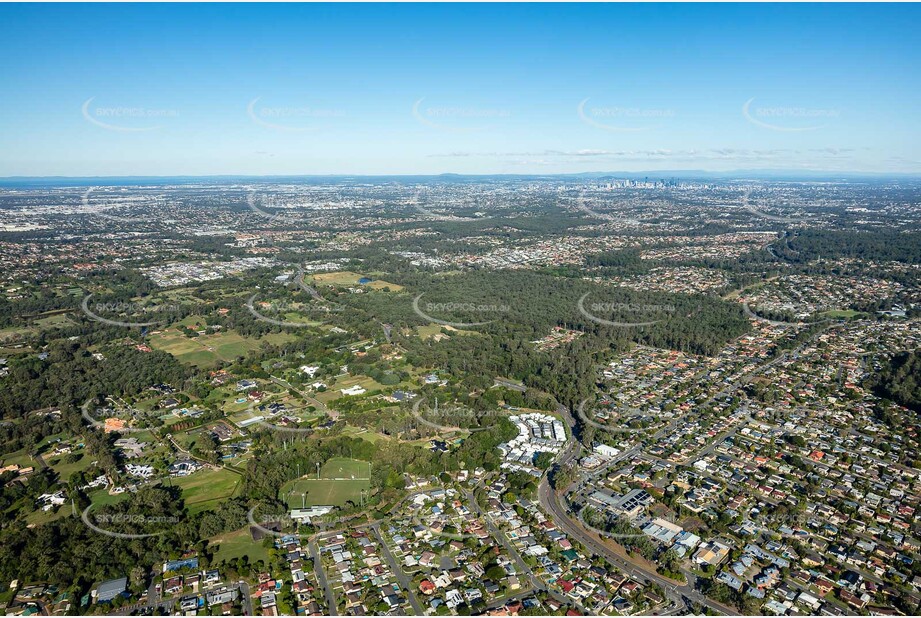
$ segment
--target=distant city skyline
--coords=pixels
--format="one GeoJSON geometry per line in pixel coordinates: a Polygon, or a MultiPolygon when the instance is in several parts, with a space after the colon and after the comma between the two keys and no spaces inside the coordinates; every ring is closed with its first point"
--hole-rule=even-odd
{"type": "Polygon", "coordinates": [[[758,171],[921,173],[917,32],[921,9],[915,5],[641,5],[619,4],[462,5],[28,5],[0,4],[0,51],[8,61],[0,72],[5,89],[0,101],[0,176],[93,176],[559,174],[590,172],[758,171]]]}

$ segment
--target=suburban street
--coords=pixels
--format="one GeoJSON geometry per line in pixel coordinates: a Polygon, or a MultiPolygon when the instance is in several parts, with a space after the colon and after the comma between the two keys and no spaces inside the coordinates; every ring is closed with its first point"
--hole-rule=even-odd
{"type": "MultiPolygon", "coordinates": [[[[494,538],[500,542],[512,558],[520,572],[527,576],[533,589],[545,592],[561,603],[573,603],[572,599],[566,598],[558,592],[548,587],[546,583],[537,576],[524,560],[516,549],[508,539],[506,535],[493,524],[489,517],[484,514],[477,503],[472,492],[467,490],[465,494],[469,504],[471,504],[476,513],[485,521],[487,528],[494,538]]],[[[580,604],[576,603],[577,608],[584,613],[589,613],[580,604]]]]}
{"type": "Polygon", "coordinates": [[[370,526],[376,539],[381,546],[385,557],[389,564],[391,569],[396,576],[404,593],[417,616],[425,613],[423,608],[413,589],[410,581],[403,570],[401,565],[397,562],[382,535],[379,528],[379,522],[370,526]]]}
{"type": "Polygon", "coordinates": [[[324,570],[320,556],[317,540],[315,535],[308,543],[308,550],[312,558],[319,585],[322,587],[329,610],[329,615],[334,616],[338,615],[337,605],[334,591],[329,583],[324,570]]]}

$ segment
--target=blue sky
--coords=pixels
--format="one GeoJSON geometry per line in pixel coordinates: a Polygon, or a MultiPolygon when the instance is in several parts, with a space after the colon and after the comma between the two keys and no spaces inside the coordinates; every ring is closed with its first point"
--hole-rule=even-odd
{"type": "Polygon", "coordinates": [[[0,176],[277,174],[552,173],[592,171],[784,169],[921,173],[918,65],[921,53],[916,30],[921,11],[918,5],[599,5],[382,5],[124,5],[0,5],[0,176]]]}

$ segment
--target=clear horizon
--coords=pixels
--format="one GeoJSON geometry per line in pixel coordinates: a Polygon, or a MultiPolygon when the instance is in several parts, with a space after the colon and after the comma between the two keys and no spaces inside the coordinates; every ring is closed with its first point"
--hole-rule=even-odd
{"type": "Polygon", "coordinates": [[[0,181],[63,180],[97,180],[220,179],[241,179],[335,178],[437,178],[454,176],[464,178],[525,177],[584,177],[588,179],[595,177],[615,177],[619,176],[634,178],[645,174],[658,180],[677,175],[684,175],[684,179],[709,178],[716,180],[744,180],[748,178],[758,180],[829,180],[843,177],[890,179],[921,179],[921,172],[866,172],[859,170],[811,170],[777,169],[711,171],[703,170],[664,170],[623,170],[546,173],[537,172],[531,173],[460,173],[452,172],[430,173],[403,173],[381,174],[347,173],[312,174],[308,173],[276,174],[192,174],[188,175],[174,174],[152,175],[137,174],[112,176],[98,175],[76,176],[58,175],[36,176],[0,176],[0,181]]]}
{"type": "Polygon", "coordinates": [[[765,172],[848,174],[921,174],[921,127],[916,114],[920,88],[913,78],[921,56],[914,29],[921,11],[916,5],[426,5],[4,5],[0,6],[0,49],[9,60],[2,72],[5,95],[0,101],[0,177],[248,176],[537,175],[689,171],[706,173],[765,172]]]}

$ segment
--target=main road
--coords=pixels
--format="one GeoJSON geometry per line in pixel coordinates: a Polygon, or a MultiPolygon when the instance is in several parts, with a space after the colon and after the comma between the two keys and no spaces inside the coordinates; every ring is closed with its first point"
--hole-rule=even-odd
{"type": "MultiPolygon", "coordinates": [[[[645,563],[614,551],[602,537],[582,526],[580,522],[570,514],[558,495],[550,485],[548,475],[544,474],[538,488],[538,496],[540,504],[562,529],[585,546],[638,579],[655,582],[662,586],[673,601],[680,594],[679,603],[687,599],[721,613],[731,615],[738,614],[738,610],[710,599],[697,591],[695,585],[696,579],[691,573],[684,571],[688,583],[680,584],[661,575],[645,563]]],[[[727,387],[709,398],[702,406],[703,408],[716,399],[734,392],[754,376],[797,353],[816,336],[835,326],[831,324],[818,332],[794,349],[785,351],[761,365],[738,377],[732,386],[727,387]]],[[[590,480],[615,464],[634,456],[642,450],[643,444],[639,443],[620,453],[607,464],[587,476],[590,480]]],[[[578,454],[581,445],[573,438],[564,450],[559,453],[555,462],[561,466],[568,465],[578,454]]],[[[559,403],[556,411],[567,421],[571,434],[576,422],[568,408],[559,403]]],[[[686,415],[675,419],[653,435],[652,440],[657,440],[678,425],[686,415]]],[[[568,486],[562,494],[567,494],[568,486]]]]}
{"type": "MultiPolygon", "coordinates": [[[[685,599],[698,603],[722,614],[733,615],[739,613],[735,609],[712,600],[699,593],[691,584],[681,584],[661,575],[651,568],[646,563],[615,552],[604,539],[584,528],[560,503],[559,497],[551,486],[545,473],[538,487],[538,500],[544,510],[553,517],[555,523],[565,532],[595,554],[602,556],[610,563],[641,582],[654,581],[665,590],[667,597],[679,606],[686,606],[685,599]]],[[[567,465],[576,458],[581,447],[574,437],[564,450],[558,454],[556,463],[562,466],[567,465]]],[[[572,429],[576,422],[567,408],[561,404],[556,408],[572,429]]],[[[622,460],[640,450],[638,446],[621,453],[618,459],[622,460]]]]}
{"type": "Polygon", "coordinates": [[[600,537],[582,527],[566,510],[559,502],[558,497],[545,476],[538,487],[538,498],[541,505],[553,518],[556,524],[571,537],[577,540],[594,553],[603,557],[608,561],[641,582],[647,583],[652,581],[660,585],[666,592],[670,599],[682,605],[686,604],[683,599],[688,599],[722,614],[733,615],[739,613],[735,609],[712,600],[701,594],[689,584],[681,584],[661,575],[642,562],[617,553],[600,537]]]}

